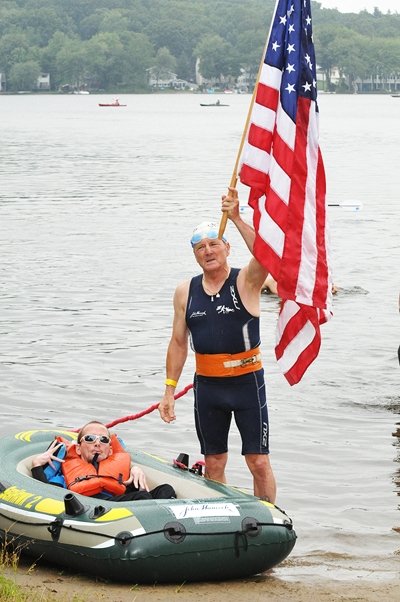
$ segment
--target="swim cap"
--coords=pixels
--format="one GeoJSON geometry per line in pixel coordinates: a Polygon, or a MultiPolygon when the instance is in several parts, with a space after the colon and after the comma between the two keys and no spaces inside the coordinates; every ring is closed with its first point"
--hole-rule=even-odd
{"type": "MultiPolygon", "coordinates": [[[[201,222],[194,230],[190,241],[193,248],[197,244],[202,240],[206,238],[213,239],[218,239],[219,228],[215,223],[211,222],[201,222]]],[[[226,238],[222,236],[222,241],[227,242],[226,238]]]]}

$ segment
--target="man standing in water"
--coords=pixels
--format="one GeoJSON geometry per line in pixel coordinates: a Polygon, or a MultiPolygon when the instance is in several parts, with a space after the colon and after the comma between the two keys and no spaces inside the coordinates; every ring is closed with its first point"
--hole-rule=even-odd
{"type": "MultiPolygon", "coordinates": [[[[276,497],[276,485],[269,458],[269,428],[264,375],[261,362],[259,325],[260,305],[260,292],[267,275],[266,270],[253,256],[247,266],[240,269],[229,267],[228,260],[230,246],[225,238],[218,238],[218,227],[211,223],[202,223],[194,230],[191,242],[196,261],[202,269],[202,274],[177,286],[174,296],[174,313],[173,330],[166,357],[166,369],[167,373],[165,394],[159,406],[160,416],[167,423],[175,421],[174,392],[188,354],[188,337],[196,356],[196,371],[194,379],[195,414],[196,430],[205,459],[207,477],[225,483],[225,469],[228,457],[228,435],[233,412],[241,436],[242,452],[253,478],[254,495],[274,502],[276,497]]],[[[234,224],[252,253],[255,235],[253,228],[240,218],[238,192],[230,187],[228,196],[222,196],[222,210],[234,224]]]]}

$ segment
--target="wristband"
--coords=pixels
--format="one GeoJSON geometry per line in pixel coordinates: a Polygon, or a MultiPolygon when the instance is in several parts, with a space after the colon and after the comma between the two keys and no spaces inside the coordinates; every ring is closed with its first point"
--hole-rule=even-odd
{"type": "Polygon", "coordinates": [[[165,385],[170,386],[172,386],[176,388],[177,384],[178,384],[177,381],[169,378],[166,378],[165,381],[165,385]]]}

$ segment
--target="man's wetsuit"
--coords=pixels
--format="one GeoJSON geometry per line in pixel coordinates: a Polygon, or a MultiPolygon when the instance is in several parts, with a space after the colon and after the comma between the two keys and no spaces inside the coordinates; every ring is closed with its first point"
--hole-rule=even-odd
{"type": "MultiPolygon", "coordinates": [[[[196,430],[201,446],[201,450],[204,455],[225,453],[228,449],[228,435],[233,411],[242,440],[242,454],[269,454],[269,432],[264,373],[261,368],[238,376],[206,376],[195,374],[194,385],[196,430]]],[[[196,354],[237,354],[257,348],[260,343],[259,318],[251,315],[243,305],[237,289],[237,279],[240,269],[232,268],[228,277],[220,291],[216,295],[210,296],[203,290],[202,275],[195,276],[190,283],[186,313],[186,321],[191,337],[191,345],[196,354]]]]}

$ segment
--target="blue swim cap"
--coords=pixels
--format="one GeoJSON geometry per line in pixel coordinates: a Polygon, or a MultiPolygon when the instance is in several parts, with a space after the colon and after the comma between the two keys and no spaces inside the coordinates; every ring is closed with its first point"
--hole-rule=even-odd
{"type": "MultiPolygon", "coordinates": [[[[206,238],[211,239],[218,239],[219,228],[215,223],[211,222],[201,222],[194,230],[190,241],[193,248],[197,244],[202,240],[206,238]]],[[[223,242],[227,242],[226,238],[222,237],[223,242]]]]}

